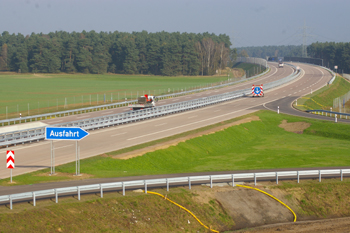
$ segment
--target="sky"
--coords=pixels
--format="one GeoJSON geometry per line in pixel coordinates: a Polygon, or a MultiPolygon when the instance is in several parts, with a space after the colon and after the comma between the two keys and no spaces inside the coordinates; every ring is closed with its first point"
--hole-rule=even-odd
{"type": "Polygon", "coordinates": [[[27,35],[34,33],[46,33],[58,31],[77,32],[85,31],[108,32],[118,31],[123,32],[129,32],[145,30],[149,32],[158,32],[162,31],[171,32],[201,33],[206,32],[217,34],[225,34],[230,36],[233,47],[276,45],[299,45],[303,43],[303,34],[307,44],[318,41],[350,42],[350,32],[349,28],[350,16],[350,0],[203,0],[0,0],[0,33],[7,31],[11,33],[27,35]]]}

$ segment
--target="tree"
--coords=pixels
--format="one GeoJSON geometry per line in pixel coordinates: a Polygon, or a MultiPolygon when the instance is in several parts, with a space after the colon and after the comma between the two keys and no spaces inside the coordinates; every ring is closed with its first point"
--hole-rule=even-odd
{"type": "Polygon", "coordinates": [[[6,43],[4,43],[1,48],[0,57],[0,70],[8,71],[8,67],[7,62],[8,62],[7,55],[8,57],[7,52],[8,48],[6,43]]]}

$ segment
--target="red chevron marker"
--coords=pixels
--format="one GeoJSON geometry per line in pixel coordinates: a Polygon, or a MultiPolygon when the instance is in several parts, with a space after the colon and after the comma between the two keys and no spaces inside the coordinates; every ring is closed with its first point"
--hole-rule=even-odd
{"type": "Polygon", "coordinates": [[[14,169],[15,167],[14,155],[14,151],[7,151],[7,168],[10,169],[14,169]]]}

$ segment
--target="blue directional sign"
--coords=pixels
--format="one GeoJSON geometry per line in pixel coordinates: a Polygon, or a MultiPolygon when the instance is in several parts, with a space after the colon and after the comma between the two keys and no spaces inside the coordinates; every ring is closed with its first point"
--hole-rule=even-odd
{"type": "Polygon", "coordinates": [[[254,90],[255,95],[256,94],[260,94],[261,92],[261,88],[259,87],[255,87],[254,90]]]}
{"type": "Polygon", "coordinates": [[[89,133],[82,129],[77,127],[46,127],[45,134],[45,139],[50,140],[80,140],[85,137],[89,135],[89,133]]]}

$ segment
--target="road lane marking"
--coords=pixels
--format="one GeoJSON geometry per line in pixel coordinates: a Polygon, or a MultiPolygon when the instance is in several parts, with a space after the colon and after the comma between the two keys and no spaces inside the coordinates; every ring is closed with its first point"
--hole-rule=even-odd
{"type": "MultiPolygon", "coordinates": [[[[149,136],[165,132],[188,126],[200,123],[207,121],[211,121],[215,119],[220,117],[224,117],[228,115],[234,114],[238,112],[245,111],[252,108],[263,105],[261,104],[257,104],[257,105],[251,107],[247,109],[242,109],[228,113],[210,118],[209,118],[191,123],[175,127],[166,129],[166,130],[159,131],[152,133],[136,137],[127,139],[128,140],[134,140],[140,138],[149,136]]],[[[270,101],[268,101],[264,103],[263,104],[264,105],[268,103],[273,102],[280,99],[281,98],[277,98],[270,101]]]]}
{"type": "Polygon", "coordinates": [[[109,111],[109,112],[102,113],[102,115],[113,113],[113,111],[109,111]]]}
{"type": "Polygon", "coordinates": [[[128,132],[122,132],[124,133],[120,133],[112,135],[110,136],[112,137],[125,134],[128,132]]]}
{"type": "Polygon", "coordinates": [[[188,117],[188,119],[194,118],[198,116],[196,115],[194,116],[188,117]]]}
{"type": "Polygon", "coordinates": [[[89,115],[86,115],[82,116],[79,117],[78,115],[76,118],[83,118],[91,116],[89,115]]]}
{"type": "Polygon", "coordinates": [[[156,125],[155,124],[156,128],[158,126],[166,125],[168,123],[164,123],[156,125]]]}
{"type": "Polygon", "coordinates": [[[73,145],[69,145],[58,147],[53,148],[55,149],[55,150],[64,148],[69,147],[74,145],[72,144],[73,145]]]}
{"type": "Polygon", "coordinates": [[[215,110],[214,112],[222,111],[221,110],[220,108],[219,110],[215,110]]]}

